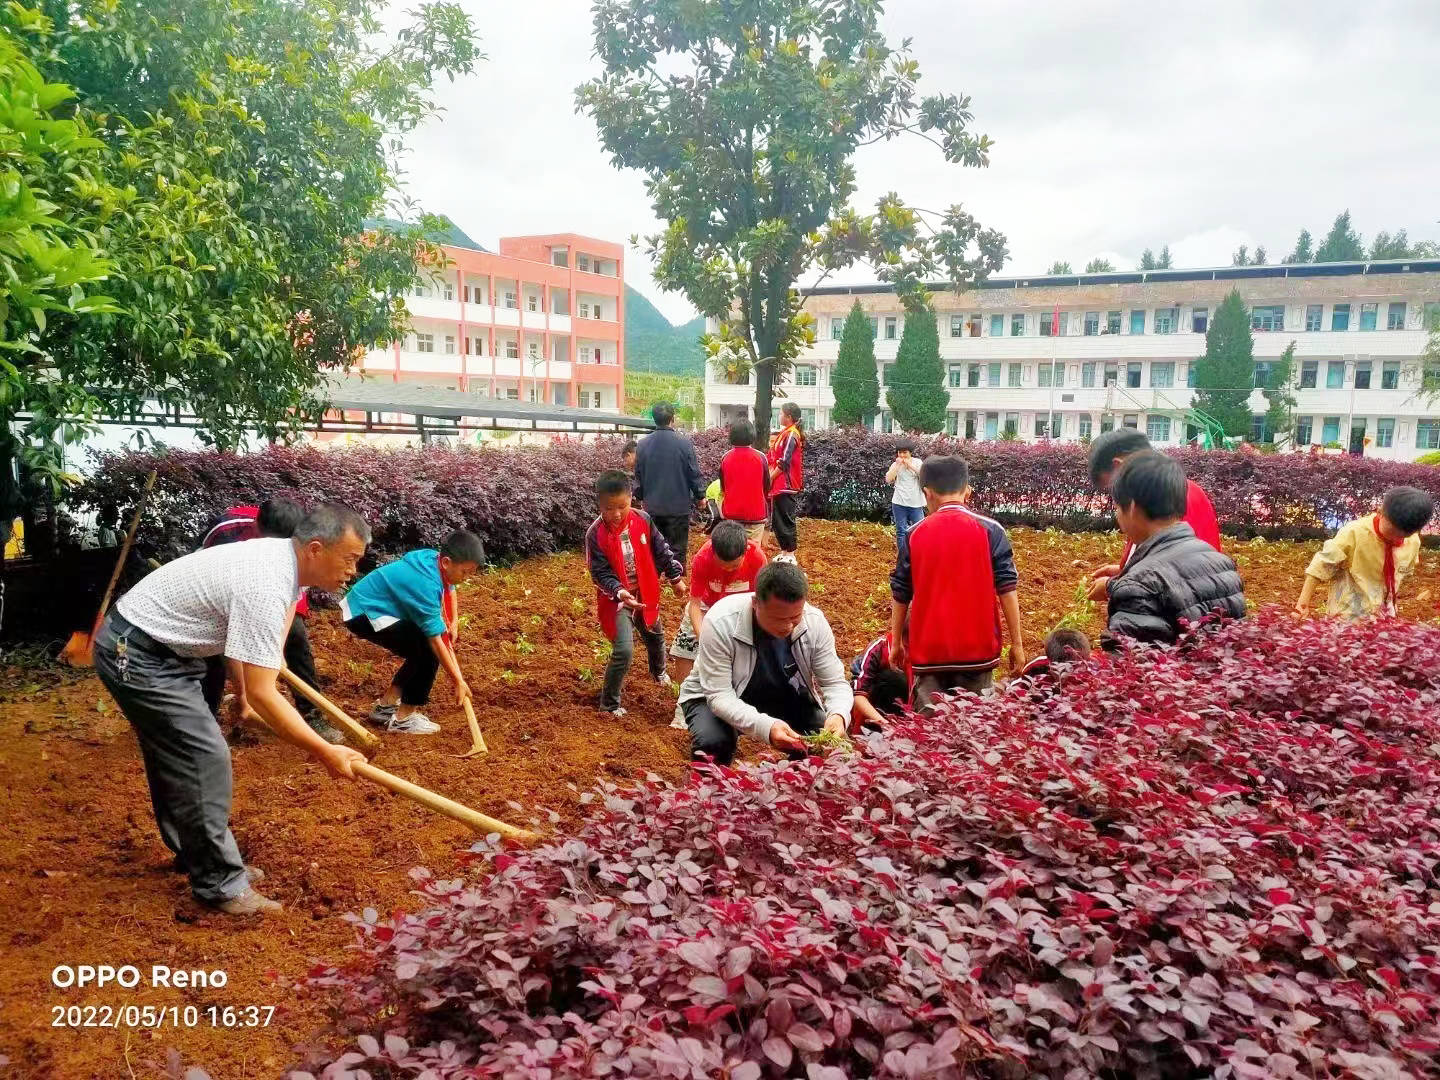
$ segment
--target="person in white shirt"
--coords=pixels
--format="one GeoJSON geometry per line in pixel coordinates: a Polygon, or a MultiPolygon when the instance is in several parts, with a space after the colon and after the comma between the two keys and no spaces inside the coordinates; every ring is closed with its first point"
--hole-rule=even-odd
{"type": "Polygon", "coordinates": [[[926,503],[919,481],[922,459],[915,454],[915,443],[905,439],[897,445],[895,460],[886,472],[886,482],[894,487],[891,506],[892,516],[896,530],[897,548],[902,553],[906,548],[909,531],[925,518],[926,503]]]}
{"type": "Polygon", "coordinates": [[[144,578],[112,608],[97,637],[94,649],[96,672],[134,728],[144,760],[157,827],[200,902],[232,915],[278,912],[280,906],[251,887],[263,874],[245,865],[229,827],[232,775],[229,748],[203,693],[207,657],[222,656],[239,664],[247,705],[283,739],[307,751],[337,777],[354,779],[353,766],[366,760],[356,749],[329,743],[309,727],[276,687],[284,646],[300,588],[338,591],[353,575],[370,539],[370,530],[361,516],[338,504],[323,504],[308,513],[290,539],[268,538],[205,549],[172,561],[144,578]]]}

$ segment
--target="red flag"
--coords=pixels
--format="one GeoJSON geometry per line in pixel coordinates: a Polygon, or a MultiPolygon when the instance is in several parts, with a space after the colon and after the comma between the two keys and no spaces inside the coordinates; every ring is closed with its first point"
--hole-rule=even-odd
{"type": "Polygon", "coordinates": [[[1052,332],[1051,336],[1055,337],[1059,337],[1059,309],[1057,304],[1054,309],[1052,320],[1052,332]]]}

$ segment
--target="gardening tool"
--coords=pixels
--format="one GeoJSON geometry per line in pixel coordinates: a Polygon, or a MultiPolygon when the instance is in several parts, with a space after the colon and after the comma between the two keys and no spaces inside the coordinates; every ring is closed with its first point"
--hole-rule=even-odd
{"type": "Polygon", "coordinates": [[[472,738],[472,749],[458,756],[462,758],[468,758],[480,754],[488,754],[488,748],[481,733],[471,700],[466,699],[464,703],[464,709],[472,738]]]}
{"type": "Polygon", "coordinates": [[[120,553],[91,630],[88,634],[77,632],[72,635],[58,656],[61,661],[76,667],[93,667],[93,646],[130,552],[145,503],[156,481],[157,471],[152,469],[146,480],[121,547],[120,553]]]}
{"type": "Polygon", "coordinates": [[[354,766],[355,773],[414,801],[436,812],[466,824],[480,834],[498,833],[505,837],[524,842],[532,842],[539,838],[534,833],[497,820],[367,763],[354,766]]]}
{"type": "Polygon", "coordinates": [[[381,740],[362,726],[320,692],[302,680],[286,667],[282,667],[280,673],[283,679],[297,692],[309,700],[335,722],[353,738],[367,758],[373,758],[381,744],[381,740]]]}

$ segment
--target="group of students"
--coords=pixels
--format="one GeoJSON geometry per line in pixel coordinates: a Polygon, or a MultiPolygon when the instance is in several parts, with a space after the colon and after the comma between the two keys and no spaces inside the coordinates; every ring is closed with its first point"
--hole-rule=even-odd
{"type": "MultiPolygon", "coordinates": [[[[1021,626],[1016,565],[1008,534],[998,522],[972,510],[968,467],[960,456],[917,457],[913,443],[902,442],[885,478],[896,489],[892,506],[897,542],[889,631],[867,645],[851,664],[846,727],[855,731],[903,708],[929,708],[937,694],[958,688],[980,693],[990,688],[1007,646],[1011,674],[1035,683],[1050,669],[1089,658],[1092,643],[1074,629],[1050,633],[1039,656],[1029,659],[1021,626]]],[[[1221,550],[1220,527],[1212,502],[1175,459],[1153,449],[1144,433],[1127,428],[1102,434],[1089,448],[1091,486],[1110,495],[1125,545],[1118,561],[1093,570],[1087,595],[1106,606],[1101,646],[1114,647],[1123,639],[1166,645],[1206,619],[1245,617],[1244,585],[1235,562],[1221,550]]],[[[798,750],[787,742],[797,729],[761,707],[751,682],[765,674],[766,623],[804,627],[810,609],[803,573],[779,574],[743,521],[724,512],[750,452],[748,425],[736,424],[723,471],[727,501],[690,570],[686,615],[670,651],[684,680],[672,725],[690,730],[693,754],[731,761],[737,732],[761,736],[779,749],[798,750]],[[725,628],[706,633],[722,600],[725,628]],[[715,735],[716,716],[737,730],[715,735]],[[776,742],[775,730],[788,733],[786,743],[776,742]]],[[[620,690],[631,659],[632,630],[646,642],[652,678],[670,686],[659,609],[662,576],[678,594],[686,594],[685,564],[633,502],[628,476],[618,471],[602,475],[596,486],[601,512],[587,537],[587,555],[607,635],[615,642],[600,705],[621,715],[620,690]]],[[[1309,615],[1317,587],[1329,585],[1328,613],[1353,617],[1394,612],[1397,590],[1417,564],[1421,532],[1434,513],[1429,494],[1406,486],[1386,492],[1378,511],[1343,527],[1313,558],[1296,608],[1309,615]]],[[[819,675],[811,675],[809,704],[787,706],[809,734],[829,721],[824,699],[834,696],[819,675]]],[[[778,670],[795,676],[794,650],[780,647],[778,670]]],[[[799,668],[829,669],[828,658],[813,657],[799,668]]],[[[781,698],[787,680],[776,678],[781,698]]]]}

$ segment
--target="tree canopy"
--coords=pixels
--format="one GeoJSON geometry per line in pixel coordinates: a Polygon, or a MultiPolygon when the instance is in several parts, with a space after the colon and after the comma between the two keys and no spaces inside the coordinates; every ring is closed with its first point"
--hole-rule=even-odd
{"type": "Polygon", "coordinates": [[[593,7],[595,49],[604,70],[576,90],[577,107],[593,119],[615,166],[641,170],[656,214],[666,228],[642,240],[660,286],[683,292],[701,313],[720,322],[719,346],[755,371],[757,439],[768,430],[774,387],[801,349],[813,341],[813,323],[795,288],[808,271],[830,273],[863,260],[913,309],[924,303],[924,283],[942,275],[958,289],[1000,269],[1007,254],[1003,235],[983,227],[959,204],[934,216],[908,206],[893,192],[864,214],[849,204],[856,189],[853,155],[861,147],[910,134],[928,140],[951,162],[977,168],[988,164],[991,141],[971,131],[970,99],[953,94],[918,95],[919,71],[907,41],[893,47],[878,28],[884,5],[878,0],[757,0],[744,4],[698,4],[691,0],[597,0],[593,7]]]}
{"type": "MultiPolygon", "coordinates": [[[[234,445],[250,431],[281,437],[322,407],[322,374],[403,333],[408,321],[400,293],[440,256],[418,227],[366,232],[365,221],[383,213],[396,196],[398,138],[436,111],[432,79],[467,72],[480,57],[469,16],[455,3],[426,3],[389,44],[379,44],[381,0],[78,0],[45,5],[48,15],[12,4],[0,17],[11,41],[50,85],[72,84],[66,120],[85,135],[55,167],[70,182],[47,191],[56,237],[77,242],[106,272],[103,301],[63,287],[66,307],[31,325],[13,356],[0,418],[0,455],[27,454],[38,467],[84,429],[58,420],[129,414],[148,401],[189,408],[200,420],[202,436],[221,446],[234,445]]],[[[0,286],[13,304],[13,285],[0,286]]]]}
{"type": "Polygon", "coordinates": [[[1348,208],[1337,216],[1329,232],[1316,251],[1313,262],[1351,261],[1363,259],[1365,255],[1361,235],[1351,226],[1351,216],[1348,208]]]}
{"type": "Polygon", "coordinates": [[[940,356],[936,317],[929,305],[907,312],[896,361],[892,368],[886,399],[896,424],[903,430],[922,433],[935,433],[943,430],[950,398],[945,383],[945,367],[940,356]]]}
{"type": "Polygon", "coordinates": [[[1216,419],[1230,436],[1245,436],[1251,431],[1252,417],[1248,402],[1254,383],[1253,337],[1248,310],[1238,291],[1232,289],[1218,307],[1207,328],[1205,353],[1196,360],[1195,407],[1216,419]]]}
{"type": "Polygon", "coordinates": [[[844,323],[837,361],[831,376],[834,399],[832,418],[837,425],[865,424],[877,412],[879,403],[879,385],[871,324],[857,299],[853,304],[844,323]]]}
{"type": "Polygon", "coordinates": [[[1086,264],[1085,273],[1103,273],[1114,272],[1115,268],[1112,262],[1107,259],[1097,257],[1092,259],[1086,264]]]}
{"type": "Polygon", "coordinates": [[[1068,275],[1073,273],[1071,265],[1068,261],[1054,261],[1046,273],[1050,275],[1068,275]]]}

